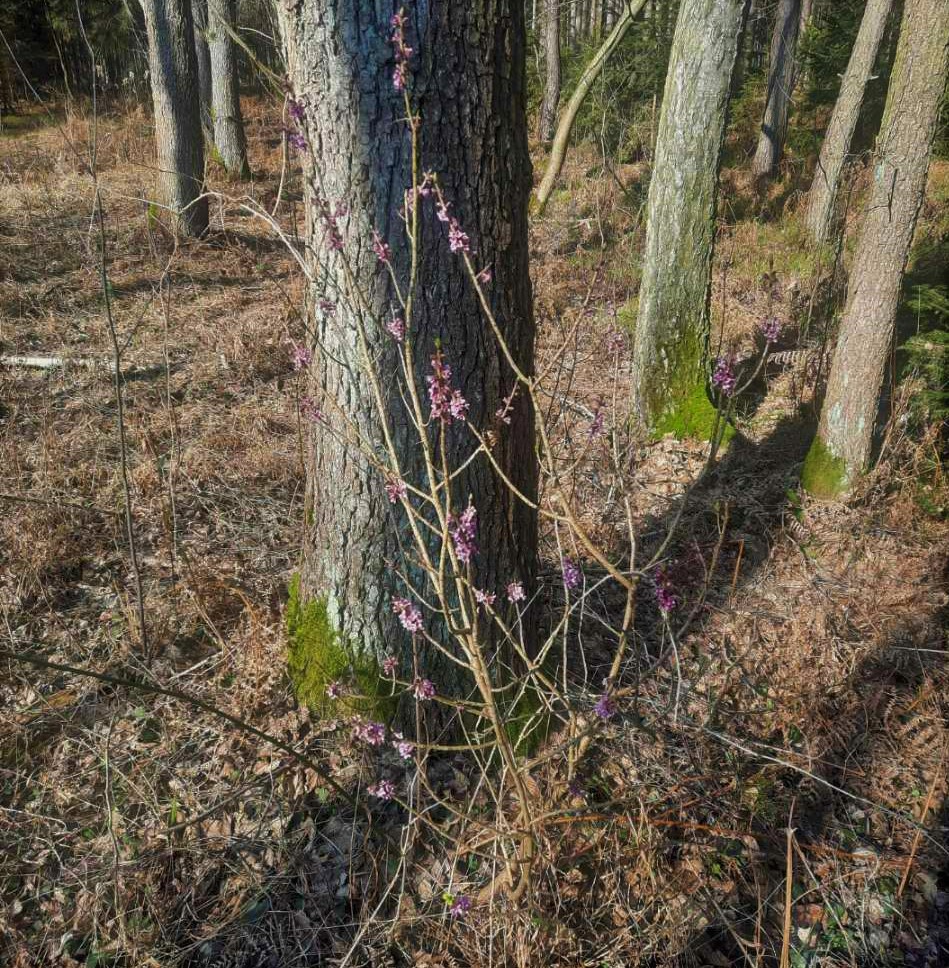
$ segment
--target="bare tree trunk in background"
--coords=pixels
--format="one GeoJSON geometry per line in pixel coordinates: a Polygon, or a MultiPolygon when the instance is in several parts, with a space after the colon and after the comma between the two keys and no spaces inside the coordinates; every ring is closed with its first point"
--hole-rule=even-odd
{"type": "Polygon", "coordinates": [[[546,73],[544,94],[541,106],[538,131],[540,140],[544,145],[549,144],[553,136],[559,104],[561,81],[560,44],[560,0],[544,0],[544,40],[546,73]]]}
{"type": "Polygon", "coordinates": [[[801,0],[779,0],[772,42],[767,97],[761,131],[751,169],[756,180],[771,176],[781,158],[787,131],[791,100],[796,77],[796,55],[801,23],[801,0]]]}
{"type": "Polygon", "coordinates": [[[611,32],[588,64],[562,114],[552,144],[547,167],[537,191],[538,212],[542,212],[551,194],[564,162],[574,121],[584,100],[610,57],[622,40],[637,14],[642,10],[646,0],[629,0],[611,32]]]}
{"type": "Polygon", "coordinates": [[[207,141],[213,142],[214,133],[212,99],[212,74],[211,57],[207,35],[208,19],[208,0],[192,0],[192,8],[198,76],[198,84],[201,124],[207,141]]]}
{"type": "Polygon", "coordinates": [[[868,0],[851,55],[822,145],[819,159],[808,195],[805,221],[811,237],[818,245],[828,239],[834,218],[840,182],[867,87],[892,6],[892,0],[868,0]]]}
{"type": "MultiPolygon", "coordinates": [[[[304,128],[318,155],[307,162],[306,199],[315,285],[312,324],[318,335],[311,386],[320,407],[343,433],[340,410],[357,424],[365,440],[380,448],[379,412],[358,360],[357,317],[367,325],[369,350],[381,370],[385,407],[405,480],[427,489],[418,436],[399,390],[397,346],[381,325],[399,310],[389,276],[370,246],[373,228],[390,244],[392,270],[405,281],[411,253],[399,213],[412,182],[411,142],[401,93],[392,88],[393,60],[387,17],[379,15],[374,0],[338,4],[329,0],[304,0],[279,7],[291,81],[305,108],[304,128]],[[344,270],[343,255],[325,245],[321,205],[348,206],[338,225],[352,277],[344,270]],[[358,308],[349,277],[366,298],[369,312],[358,308]],[[335,302],[334,316],[319,308],[325,298],[335,302]]],[[[408,85],[420,116],[421,170],[436,172],[452,213],[470,236],[478,265],[493,267],[487,296],[517,363],[527,373],[533,373],[534,328],[528,258],[527,204],[532,180],[526,127],[525,14],[524,0],[469,0],[465,3],[415,4],[408,7],[407,41],[414,50],[408,85]]],[[[388,502],[381,477],[357,445],[316,427],[308,461],[308,522],[301,592],[308,607],[318,609],[348,649],[377,660],[391,647],[401,651],[403,674],[411,669],[409,638],[392,616],[392,598],[410,594],[400,571],[425,589],[424,572],[399,549],[409,537],[402,507],[388,502]]],[[[420,199],[419,272],[412,323],[406,339],[415,360],[415,377],[423,393],[437,341],[470,408],[468,418],[475,427],[498,434],[494,457],[525,496],[537,495],[537,473],[532,409],[522,393],[515,398],[509,426],[494,417],[514,385],[513,375],[487,324],[461,257],[449,251],[445,225],[436,218],[432,199],[420,199]]],[[[456,514],[472,499],[477,509],[480,547],[472,582],[500,594],[509,581],[533,582],[537,542],[537,516],[502,484],[482,456],[459,473],[452,490],[456,514]]],[[[457,423],[445,430],[451,466],[459,467],[474,441],[457,423]]],[[[450,684],[457,681],[456,667],[430,655],[450,684]]],[[[440,636],[438,615],[426,615],[432,633],[440,636]]]]}
{"type": "Polygon", "coordinates": [[[707,396],[706,361],[709,327],[708,305],[715,222],[718,175],[730,85],[745,8],[745,0],[683,0],[679,10],[664,92],[648,199],[646,246],[636,328],[633,367],[633,400],[643,426],[653,435],[708,436],[716,414],[707,396]]]}
{"type": "Polygon", "coordinates": [[[208,0],[208,40],[211,58],[214,143],[226,171],[237,178],[247,178],[250,174],[240,100],[237,52],[231,33],[236,23],[236,0],[208,0]]]}
{"type": "Polygon", "coordinates": [[[208,202],[200,197],[203,189],[204,171],[203,139],[200,118],[197,60],[190,0],[143,0],[148,38],[150,74],[153,100],[160,188],[163,203],[178,214],[179,228],[188,235],[201,235],[208,227],[208,202]]]}
{"type": "Polygon", "coordinates": [[[891,351],[901,285],[926,184],[930,156],[949,65],[949,0],[905,0],[902,24],[875,156],[874,180],[851,271],[847,306],[843,317],[816,438],[804,464],[801,482],[810,493],[827,497],[846,494],[869,465],[886,363],[891,351]]]}

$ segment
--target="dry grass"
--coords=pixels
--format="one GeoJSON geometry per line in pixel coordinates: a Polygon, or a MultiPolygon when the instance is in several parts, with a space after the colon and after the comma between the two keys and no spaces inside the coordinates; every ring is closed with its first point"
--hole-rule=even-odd
{"type": "MultiPolygon", "coordinates": [[[[530,899],[514,911],[500,896],[459,923],[446,917],[442,891],[475,892],[491,870],[469,834],[456,847],[414,831],[397,887],[389,890],[395,859],[383,836],[403,833],[395,805],[356,815],[318,777],[275,749],[184,703],[2,661],[0,720],[0,960],[12,965],[559,965],[775,965],[786,943],[793,965],[944,965],[946,833],[946,528],[914,503],[924,446],[897,439],[863,499],[850,508],[813,506],[791,494],[806,441],[815,373],[794,363],[773,366],[738,439],[691,496],[669,561],[691,618],[672,655],[659,653],[654,607],[644,594],[627,681],[639,683],[636,701],[599,738],[576,781],[567,783],[557,759],[533,771],[543,844],[530,899]]],[[[154,680],[200,697],[305,751],[351,790],[367,776],[363,756],[339,727],[295,707],[285,680],[282,608],[301,540],[301,439],[286,338],[300,336],[301,279],[262,226],[223,203],[210,240],[177,248],[143,203],[152,181],[149,120],[133,110],[99,118],[99,159],[106,202],[111,284],[123,353],[132,495],[154,680]]],[[[73,115],[0,140],[0,353],[64,356],[63,370],[0,369],[0,587],[5,645],[127,676],[143,674],[122,511],[114,394],[109,372],[67,363],[110,356],[90,220],[89,117],[73,115]]],[[[532,237],[542,361],[550,361],[569,335],[551,394],[551,427],[573,472],[576,502],[604,545],[621,539],[604,441],[589,444],[588,425],[600,404],[623,427],[628,369],[615,369],[604,341],[636,293],[641,235],[635,168],[590,178],[590,158],[569,163],[563,191],[532,237]]],[[[751,353],[757,319],[773,311],[786,322],[790,350],[812,322],[816,264],[799,257],[792,214],[779,223],[726,222],[715,278],[716,323],[728,344],[751,353]]],[[[626,452],[644,547],[655,547],[704,460],[702,446],[665,441],[626,452]]],[[[269,105],[247,104],[255,182],[238,187],[272,206],[279,177],[278,121],[269,105]]],[[[473,764],[461,756],[429,763],[431,784],[476,816],[484,808],[473,764]]],[[[593,683],[602,657],[595,628],[583,628],[581,663],[593,683]]],[[[732,177],[729,202],[742,207],[740,178],[732,177]]],[[[212,171],[212,186],[236,192],[212,171]]]]}

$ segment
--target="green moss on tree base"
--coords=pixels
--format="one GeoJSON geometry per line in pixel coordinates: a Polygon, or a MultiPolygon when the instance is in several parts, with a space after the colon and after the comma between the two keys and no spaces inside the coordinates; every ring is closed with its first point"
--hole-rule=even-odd
{"type": "Polygon", "coordinates": [[[376,658],[347,649],[332,624],[325,599],[316,598],[302,602],[299,575],[295,575],[291,581],[286,612],[286,622],[289,639],[288,668],[298,701],[318,713],[335,715],[358,714],[380,719],[388,718],[395,711],[396,699],[390,695],[388,682],[383,678],[376,658]],[[338,700],[330,700],[326,694],[327,686],[336,680],[352,687],[338,700]]]}
{"type": "Polygon", "coordinates": [[[804,490],[818,498],[832,498],[841,496],[847,491],[849,482],[845,460],[832,455],[822,438],[818,435],[810,447],[801,472],[801,484],[804,490]]]}
{"type": "MultiPolygon", "coordinates": [[[[715,431],[718,413],[715,406],[710,402],[704,384],[695,384],[690,388],[678,393],[652,429],[652,436],[656,441],[669,433],[679,440],[689,439],[710,440],[715,431]]],[[[727,443],[734,436],[735,431],[731,424],[718,422],[718,432],[722,435],[721,444],[727,443]]]]}

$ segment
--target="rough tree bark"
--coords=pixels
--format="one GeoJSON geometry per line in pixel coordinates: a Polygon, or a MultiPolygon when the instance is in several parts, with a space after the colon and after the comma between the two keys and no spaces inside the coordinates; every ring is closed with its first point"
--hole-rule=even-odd
{"type": "Polygon", "coordinates": [[[226,171],[235,177],[246,178],[250,175],[240,100],[237,53],[231,33],[236,22],[236,0],[208,0],[208,45],[210,49],[211,64],[214,143],[226,171]]]}
{"type": "MultiPolygon", "coordinates": [[[[399,213],[412,178],[410,137],[401,94],[392,88],[393,60],[386,23],[373,0],[341,4],[325,0],[303,0],[280,7],[291,82],[305,109],[304,126],[313,150],[305,178],[313,268],[319,275],[312,322],[324,351],[315,353],[311,389],[326,414],[345,413],[381,453],[379,415],[368,381],[359,372],[356,329],[357,306],[340,253],[325,245],[320,205],[345,203],[348,214],[338,219],[347,263],[370,311],[362,312],[372,353],[381,369],[385,406],[406,480],[426,488],[419,444],[399,389],[397,346],[381,327],[397,308],[391,281],[370,247],[373,228],[390,244],[393,270],[404,281],[410,254],[399,213]],[[318,307],[325,298],[337,303],[332,317],[318,307]]],[[[491,265],[493,276],[486,293],[519,366],[532,373],[534,329],[528,259],[527,209],[531,180],[526,124],[525,15],[523,0],[472,0],[468,2],[408,5],[407,43],[414,49],[409,87],[420,118],[421,168],[436,173],[453,213],[469,236],[478,266],[491,265]]],[[[403,667],[411,665],[408,637],[391,615],[391,598],[409,593],[400,570],[424,588],[424,577],[399,550],[408,539],[403,508],[388,503],[381,477],[358,447],[316,427],[308,461],[308,523],[300,594],[307,607],[345,648],[371,661],[402,644],[403,667]]],[[[470,407],[468,418],[474,426],[497,433],[496,459],[526,496],[537,494],[533,414],[522,392],[517,395],[508,425],[494,417],[513,386],[513,376],[486,323],[460,256],[449,251],[445,225],[436,218],[432,199],[422,200],[419,278],[410,341],[422,395],[437,340],[470,407]]],[[[455,512],[472,500],[478,511],[480,553],[475,560],[475,585],[500,593],[512,579],[530,585],[535,570],[536,514],[517,500],[480,457],[453,482],[455,512]]],[[[456,424],[446,430],[451,457],[458,462],[472,450],[472,436],[456,424]]],[[[426,613],[428,626],[438,635],[438,616],[426,613]]]]}
{"type": "Polygon", "coordinates": [[[553,136],[560,96],[561,78],[560,45],[560,0],[544,0],[544,14],[545,18],[544,31],[545,65],[546,73],[544,94],[541,106],[538,131],[540,140],[544,145],[549,144],[553,136]]]}
{"type": "Polygon", "coordinates": [[[801,23],[801,0],[779,0],[772,42],[766,104],[757,147],[752,163],[752,174],[758,180],[772,175],[782,155],[787,131],[791,100],[796,77],[796,52],[801,23]]]}
{"type": "Polygon", "coordinates": [[[621,42],[636,16],[644,6],[647,0],[625,0],[622,12],[610,33],[586,68],[564,110],[553,139],[550,155],[541,183],[537,190],[537,210],[542,213],[552,192],[563,166],[573,125],[584,100],[612,54],[621,42]]]}
{"type": "Polygon", "coordinates": [[[204,158],[198,94],[198,71],[190,0],[144,0],[156,137],[160,188],[163,203],[177,213],[179,227],[186,234],[201,235],[208,225],[208,204],[206,198],[201,198],[204,174],[204,158]]]}
{"type": "Polygon", "coordinates": [[[845,495],[869,465],[885,368],[891,349],[901,285],[925,188],[930,156],[949,64],[949,0],[906,0],[882,125],[875,155],[874,180],[851,271],[848,298],[821,413],[818,433],[803,467],[802,485],[816,496],[845,495]]]}
{"type": "Polygon", "coordinates": [[[892,0],[868,0],[835,106],[826,132],[807,200],[805,220],[811,238],[819,245],[827,240],[834,220],[841,177],[861,109],[867,84],[870,78],[892,5],[892,0]]]}
{"type": "Polygon", "coordinates": [[[719,164],[724,135],[728,97],[745,4],[743,0],[683,0],[678,16],[663,97],[647,211],[646,245],[633,359],[633,400],[643,426],[654,435],[706,436],[711,430],[715,412],[706,394],[706,356],[709,326],[708,306],[719,164]]]}
{"type": "Polygon", "coordinates": [[[213,143],[214,131],[212,101],[212,73],[211,56],[207,34],[208,22],[208,0],[192,0],[192,14],[194,25],[195,47],[197,61],[200,114],[202,127],[207,141],[213,143]]]}

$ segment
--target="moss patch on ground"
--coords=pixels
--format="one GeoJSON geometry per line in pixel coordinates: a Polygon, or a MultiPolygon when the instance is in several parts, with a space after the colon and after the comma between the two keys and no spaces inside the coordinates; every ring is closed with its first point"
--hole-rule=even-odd
{"type": "Polygon", "coordinates": [[[326,600],[317,597],[306,601],[302,599],[300,576],[295,575],[290,584],[286,616],[286,624],[289,637],[288,669],[298,701],[315,712],[326,715],[358,714],[384,720],[394,714],[397,701],[390,693],[389,683],[384,679],[376,658],[346,646],[330,619],[326,600]],[[338,699],[332,700],[326,695],[328,684],[339,681],[350,688],[338,699]]]}

